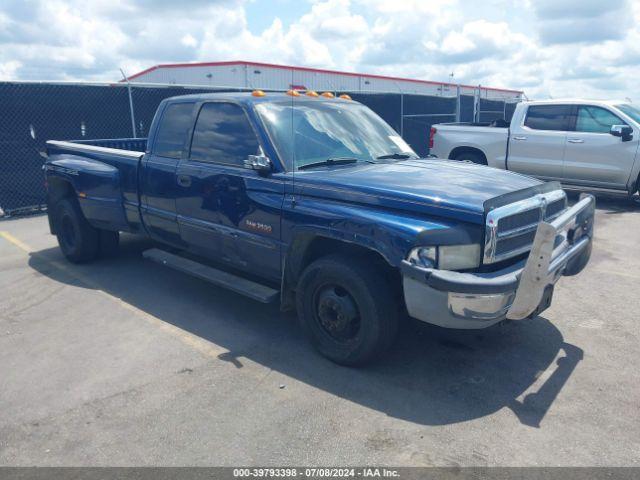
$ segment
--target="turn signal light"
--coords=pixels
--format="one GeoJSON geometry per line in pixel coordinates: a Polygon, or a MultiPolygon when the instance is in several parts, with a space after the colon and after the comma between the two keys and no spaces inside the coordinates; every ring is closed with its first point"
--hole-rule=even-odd
{"type": "Polygon", "coordinates": [[[335,97],[333,93],[331,92],[325,92],[321,94],[322,97],[329,98],[333,98],[335,97]]]}
{"type": "Polygon", "coordinates": [[[286,91],[286,93],[287,95],[295,97],[299,97],[300,95],[300,94],[297,90],[293,89],[286,91]]]}
{"type": "Polygon", "coordinates": [[[257,97],[262,97],[266,96],[265,92],[261,90],[255,90],[252,92],[252,96],[257,97]]]}
{"type": "Polygon", "coordinates": [[[306,95],[312,97],[319,97],[319,94],[317,92],[310,90],[306,92],[306,95]]]}
{"type": "Polygon", "coordinates": [[[345,100],[352,100],[352,99],[349,95],[345,94],[342,94],[338,97],[345,100]]]}

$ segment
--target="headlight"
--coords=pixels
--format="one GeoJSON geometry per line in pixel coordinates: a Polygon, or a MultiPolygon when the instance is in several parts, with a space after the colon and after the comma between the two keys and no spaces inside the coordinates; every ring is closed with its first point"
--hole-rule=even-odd
{"type": "Polygon", "coordinates": [[[437,268],[445,270],[459,270],[477,268],[480,264],[480,253],[481,249],[479,244],[469,244],[465,245],[457,245],[433,247],[417,247],[411,250],[407,258],[412,263],[429,268],[437,268]]]}
{"type": "Polygon", "coordinates": [[[418,247],[413,249],[412,249],[407,258],[413,264],[429,268],[437,268],[437,247],[418,247]]]}

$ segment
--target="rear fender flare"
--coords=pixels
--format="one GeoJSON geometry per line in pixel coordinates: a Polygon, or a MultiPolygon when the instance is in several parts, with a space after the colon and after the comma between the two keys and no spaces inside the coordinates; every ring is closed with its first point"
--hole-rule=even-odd
{"type": "MultiPolygon", "coordinates": [[[[77,199],[84,215],[91,225],[97,228],[103,228],[113,230],[123,230],[128,229],[125,214],[123,198],[120,183],[120,174],[117,168],[101,161],[70,155],[57,155],[55,159],[45,164],[45,173],[48,184],[54,185],[63,182],[69,185],[71,190],[77,199]]],[[[48,201],[54,201],[59,192],[56,187],[50,186],[48,190],[48,201]]]]}

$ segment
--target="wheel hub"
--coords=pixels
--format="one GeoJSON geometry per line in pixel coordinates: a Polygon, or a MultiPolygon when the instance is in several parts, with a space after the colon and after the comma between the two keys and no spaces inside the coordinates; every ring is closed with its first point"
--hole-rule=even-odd
{"type": "Polygon", "coordinates": [[[321,290],[317,298],[317,314],[320,324],[332,337],[342,340],[353,338],[357,332],[357,324],[359,319],[359,315],[357,307],[354,301],[348,293],[342,288],[335,286],[329,286],[321,290]]]}

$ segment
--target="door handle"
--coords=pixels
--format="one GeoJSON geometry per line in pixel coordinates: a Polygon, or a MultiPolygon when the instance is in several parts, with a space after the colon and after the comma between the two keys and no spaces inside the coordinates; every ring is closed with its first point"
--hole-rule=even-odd
{"type": "Polygon", "coordinates": [[[512,139],[514,140],[523,141],[527,139],[527,137],[525,136],[513,136],[512,139]]]}
{"type": "Polygon", "coordinates": [[[187,175],[177,175],[177,181],[178,185],[183,187],[187,187],[191,186],[191,177],[187,175]]]}
{"type": "Polygon", "coordinates": [[[567,142],[572,143],[584,143],[584,140],[579,138],[571,138],[567,140],[569,141],[567,142]]]}

